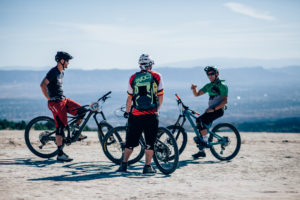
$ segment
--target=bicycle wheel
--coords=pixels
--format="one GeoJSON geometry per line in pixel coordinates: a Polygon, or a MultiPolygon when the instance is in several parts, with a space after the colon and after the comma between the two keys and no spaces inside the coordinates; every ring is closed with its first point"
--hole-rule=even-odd
{"type": "MultiPolygon", "coordinates": [[[[110,130],[105,136],[102,144],[103,150],[107,158],[113,162],[117,164],[120,164],[123,158],[123,151],[125,147],[126,132],[127,128],[126,126],[119,126],[121,127],[116,127],[110,130]]],[[[140,145],[136,147],[135,147],[132,153],[128,162],[129,165],[137,162],[143,157],[144,153],[144,148],[140,145]]]]}
{"type": "Polygon", "coordinates": [[[167,127],[173,135],[176,140],[179,152],[179,155],[183,152],[186,146],[187,142],[187,134],[184,128],[180,126],[171,125],[167,127]]]}
{"type": "Polygon", "coordinates": [[[104,137],[108,132],[110,130],[113,128],[112,125],[108,124],[110,123],[104,122],[100,122],[98,129],[98,138],[101,145],[102,143],[102,141],[104,137]]]}
{"type": "Polygon", "coordinates": [[[154,145],[154,154],[153,159],[157,167],[161,172],[165,174],[169,174],[173,173],[176,169],[178,165],[179,157],[178,147],[175,139],[173,135],[168,129],[163,127],[159,127],[158,129],[158,133],[156,141],[154,145]]]}
{"type": "Polygon", "coordinates": [[[214,142],[220,143],[212,146],[211,145],[210,150],[215,157],[220,160],[230,160],[234,158],[238,153],[240,149],[241,144],[241,140],[240,135],[238,131],[233,125],[227,123],[223,123],[216,125],[212,130],[212,132],[216,133],[220,138],[215,137],[212,133],[209,137],[209,142],[212,143],[216,143],[214,142]]]}
{"type": "Polygon", "coordinates": [[[40,157],[44,158],[48,158],[56,156],[58,152],[57,149],[56,141],[55,136],[56,129],[54,120],[52,118],[45,116],[41,116],[35,118],[30,121],[26,127],[24,137],[25,137],[25,141],[27,146],[32,153],[40,157]]]}

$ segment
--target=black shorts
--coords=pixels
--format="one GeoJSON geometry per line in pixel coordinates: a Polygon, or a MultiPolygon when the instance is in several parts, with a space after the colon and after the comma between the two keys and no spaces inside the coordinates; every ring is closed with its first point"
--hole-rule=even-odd
{"type": "Polygon", "coordinates": [[[153,150],[155,140],[156,140],[158,129],[158,119],[157,115],[153,114],[148,114],[150,115],[130,115],[129,119],[128,120],[128,130],[126,136],[126,143],[125,147],[128,148],[133,148],[139,145],[139,140],[141,136],[142,132],[144,132],[145,139],[146,143],[146,149],[151,149],[153,150]]]}
{"type": "Polygon", "coordinates": [[[200,130],[206,129],[205,126],[202,125],[205,124],[206,126],[210,125],[213,121],[222,116],[223,116],[224,112],[224,110],[222,109],[220,109],[210,113],[205,113],[199,117],[198,117],[196,121],[197,121],[197,126],[198,126],[200,130]]]}

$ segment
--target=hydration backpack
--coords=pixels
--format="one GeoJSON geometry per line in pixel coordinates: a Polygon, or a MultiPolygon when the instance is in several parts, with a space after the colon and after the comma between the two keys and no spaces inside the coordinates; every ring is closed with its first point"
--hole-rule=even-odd
{"type": "Polygon", "coordinates": [[[133,93],[133,107],[141,111],[150,110],[154,108],[157,108],[157,97],[156,97],[153,85],[154,83],[154,79],[151,73],[149,72],[138,72],[135,77],[132,83],[133,93]]]}

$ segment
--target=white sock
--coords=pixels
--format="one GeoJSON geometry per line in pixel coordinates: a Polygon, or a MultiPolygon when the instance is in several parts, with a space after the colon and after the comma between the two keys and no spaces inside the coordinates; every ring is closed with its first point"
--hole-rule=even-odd
{"type": "Polygon", "coordinates": [[[207,142],[208,142],[208,136],[206,135],[204,136],[202,136],[204,141],[207,142]]]}

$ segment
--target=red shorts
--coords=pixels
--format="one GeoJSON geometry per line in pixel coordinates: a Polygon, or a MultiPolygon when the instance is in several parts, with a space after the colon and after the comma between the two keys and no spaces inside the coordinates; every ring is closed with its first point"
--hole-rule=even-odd
{"type": "Polygon", "coordinates": [[[70,99],[66,98],[59,102],[51,101],[48,102],[48,108],[52,111],[55,122],[56,127],[59,127],[59,123],[57,119],[57,116],[61,122],[62,122],[64,126],[68,126],[67,113],[73,114],[71,115],[76,115],[78,110],[72,110],[79,107],[81,106],[81,105],[70,99]]]}

